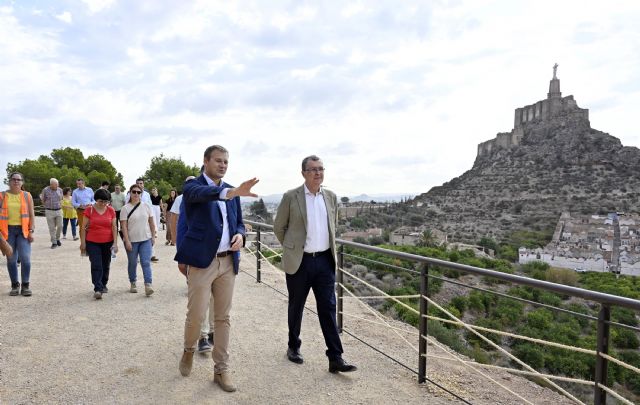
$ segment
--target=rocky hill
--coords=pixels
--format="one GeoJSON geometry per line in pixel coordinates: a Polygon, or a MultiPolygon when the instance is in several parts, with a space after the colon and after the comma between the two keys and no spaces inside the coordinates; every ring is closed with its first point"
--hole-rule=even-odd
{"type": "Polygon", "coordinates": [[[427,226],[444,230],[454,240],[476,241],[485,235],[504,241],[516,231],[525,230],[552,232],[562,211],[569,211],[585,214],[616,211],[640,211],[640,149],[623,146],[619,139],[590,127],[587,110],[579,108],[571,96],[561,98],[559,90],[559,82],[554,73],[548,98],[526,107],[516,109],[514,129],[509,133],[498,134],[497,138],[479,145],[477,158],[471,170],[417,197],[408,203],[412,209],[422,210],[427,226]]]}

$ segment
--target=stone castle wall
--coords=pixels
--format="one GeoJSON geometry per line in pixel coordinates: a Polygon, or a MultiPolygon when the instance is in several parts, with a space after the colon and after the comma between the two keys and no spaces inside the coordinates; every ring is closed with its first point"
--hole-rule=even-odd
{"type": "Polygon", "coordinates": [[[477,157],[480,157],[489,155],[498,149],[504,149],[514,147],[520,145],[525,134],[525,129],[527,124],[548,121],[559,115],[570,115],[576,118],[583,119],[588,122],[589,116],[589,110],[578,107],[577,103],[572,95],[561,97],[559,79],[554,77],[550,83],[549,91],[547,99],[541,100],[533,104],[515,109],[514,116],[514,127],[511,132],[498,133],[496,138],[483,142],[478,145],[477,157]]]}

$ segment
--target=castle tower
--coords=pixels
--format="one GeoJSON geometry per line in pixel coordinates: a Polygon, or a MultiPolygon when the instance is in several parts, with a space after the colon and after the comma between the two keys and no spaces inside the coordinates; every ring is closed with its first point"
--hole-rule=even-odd
{"type": "MultiPolygon", "coordinates": [[[[556,62],[553,67],[553,77],[551,81],[550,81],[548,97],[549,103],[549,111],[550,115],[554,115],[562,110],[562,96],[560,90],[560,82],[556,75],[557,73],[558,64],[556,62]]],[[[544,114],[546,119],[547,115],[548,114],[544,114]]]]}
{"type": "Polygon", "coordinates": [[[560,84],[559,80],[556,75],[557,73],[557,67],[560,66],[556,63],[553,67],[553,77],[550,83],[548,97],[548,99],[556,98],[561,99],[560,84]]]}

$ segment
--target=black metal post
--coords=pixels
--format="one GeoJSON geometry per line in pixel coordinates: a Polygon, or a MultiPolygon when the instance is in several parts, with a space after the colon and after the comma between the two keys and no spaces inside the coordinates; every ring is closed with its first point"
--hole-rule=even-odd
{"type": "MultiPolygon", "coordinates": [[[[597,327],[597,346],[596,350],[598,354],[601,353],[608,354],[610,330],[609,332],[610,310],[610,306],[601,303],[601,308],[599,313],[597,327]]],[[[596,358],[594,395],[594,405],[606,405],[606,392],[599,385],[606,386],[607,382],[608,360],[598,355],[596,358]]]]}
{"type": "Polygon", "coordinates": [[[257,283],[261,283],[261,230],[259,226],[258,227],[256,233],[256,271],[257,271],[256,275],[256,279],[257,283]]]}
{"type": "Polygon", "coordinates": [[[419,337],[418,382],[421,384],[426,382],[426,367],[427,343],[426,339],[427,333],[427,318],[426,318],[428,307],[428,303],[426,299],[428,288],[428,279],[429,265],[426,264],[422,266],[421,271],[419,307],[420,311],[419,326],[419,337]]]}
{"type": "Polygon", "coordinates": [[[343,275],[342,270],[344,262],[344,245],[340,245],[338,252],[337,258],[338,262],[337,277],[337,321],[338,329],[339,333],[342,333],[343,327],[343,291],[341,285],[343,285],[343,275]]]}

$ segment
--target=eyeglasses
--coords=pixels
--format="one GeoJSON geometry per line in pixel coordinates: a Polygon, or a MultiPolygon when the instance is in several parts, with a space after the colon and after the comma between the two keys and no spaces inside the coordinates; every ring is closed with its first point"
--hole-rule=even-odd
{"type": "Polygon", "coordinates": [[[95,201],[98,203],[108,203],[108,200],[98,199],[95,201]]]}
{"type": "Polygon", "coordinates": [[[142,194],[142,192],[137,190],[131,190],[131,193],[134,194],[142,194]]]}
{"type": "Polygon", "coordinates": [[[315,168],[306,169],[303,171],[307,172],[311,172],[320,173],[325,171],[325,168],[323,167],[317,167],[315,168]]]}
{"type": "Polygon", "coordinates": [[[23,181],[23,179],[19,178],[12,178],[9,180],[19,182],[23,181]]]}

